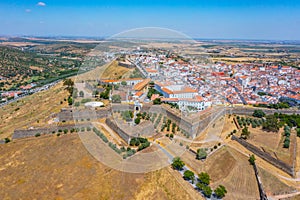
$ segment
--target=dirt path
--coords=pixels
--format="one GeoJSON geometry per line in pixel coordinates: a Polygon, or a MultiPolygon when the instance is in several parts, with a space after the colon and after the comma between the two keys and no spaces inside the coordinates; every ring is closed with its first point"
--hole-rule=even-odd
{"type": "Polygon", "coordinates": [[[299,195],[300,195],[300,192],[295,192],[293,193],[286,194],[282,195],[273,196],[269,197],[273,200],[277,200],[289,198],[299,195]]]}
{"type": "MultiPolygon", "coordinates": [[[[275,173],[271,170],[267,169],[265,166],[261,165],[259,166],[273,174],[274,175],[285,180],[298,183],[299,181],[300,183],[300,178],[291,178],[278,174],[280,173],[275,173]]],[[[232,148],[233,148],[244,155],[248,157],[249,157],[249,154],[246,153],[238,148],[231,144],[227,143],[226,145],[232,148]]],[[[300,188],[300,185],[297,187],[300,188]]],[[[266,162],[265,160],[264,162],[266,162]]]]}

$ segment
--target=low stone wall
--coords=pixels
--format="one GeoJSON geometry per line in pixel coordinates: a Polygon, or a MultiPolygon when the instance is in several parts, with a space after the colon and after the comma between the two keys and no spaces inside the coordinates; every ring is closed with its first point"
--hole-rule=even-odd
{"type": "Polygon", "coordinates": [[[259,179],[259,175],[257,167],[255,163],[254,163],[253,167],[254,169],[256,178],[258,185],[260,196],[260,200],[268,200],[267,196],[263,188],[263,187],[260,177],[259,179]]]}
{"type": "Polygon", "coordinates": [[[292,176],[294,176],[294,171],[292,167],[284,162],[273,157],[269,154],[260,150],[259,148],[249,143],[244,140],[237,137],[233,135],[231,138],[231,139],[236,141],[242,145],[247,149],[271,164],[275,166],[288,174],[292,176]]]}
{"type": "Polygon", "coordinates": [[[111,115],[110,109],[104,108],[99,110],[87,109],[82,110],[68,109],[62,109],[61,112],[58,113],[57,116],[60,122],[65,121],[73,121],[77,120],[79,121],[83,119],[87,120],[88,119],[92,119],[110,117],[111,115]]]}
{"type": "Polygon", "coordinates": [[[83,124],[65,125],[58,126],[54,126],[44,127],[32,129],[19,129],[15,130],[13,134],[12,139],[19,139],[21,138],[32,137],[39,133],[40,134],[51,134],[54,130],[56,133],[60,130],[64,131],[62,130],[66,129],[70,130],[73,128],[79,128],[79,129],[83,127],[85,128],[87,127],[91,127],[92,129],[93,125],[90,123],[85,123],[83,124]]]}
{"type": "Polygon", "coordinates": [[[106,124],[121,137],[124,141],[129,142],[131,138],[127,133],[120,128],[109,118],[108,117],[105,121],[106,124]]]}

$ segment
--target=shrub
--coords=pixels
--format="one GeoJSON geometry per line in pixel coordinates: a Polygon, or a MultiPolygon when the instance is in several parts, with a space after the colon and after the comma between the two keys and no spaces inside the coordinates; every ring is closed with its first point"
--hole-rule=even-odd
{"type": "Polygon", "coordinates": [[[227,192],[226,188],[222,185],[218,185],[220,186],[218,187],[214,190],[214,192],[218,199],[219,198],[220,199],[225,197],[225,195],[227,192]]]}
{"type": "Polygon", "coordinates": [[[205,151],[206,150],[201,148],[197,150],[197,152],[196,159],[201,160],[201,159],[205,159],[207,156],[207,152],[205,151]]]}
{"type": "Polygon", "coordinates": [[[285,140],[284,143],[283,147],[285,148],[289,148],[290,144],[290,141],[289,140],[285,140]]]}
{"type": "Polygon", "coordinates": [[[8,138],[4,138],[4,142],[7,143],[9,143],[11,140],[8,138]]]}
{"type": "Polygon", "coordinates": [[[189,170],[186,170],[184,173],[183,178],[186,180],[192,180],[193,183],[195,177],[193,172],[189,170]]]}
{"type": "Polygon", "coordinates": [[[172,165],[173,169],[181,170],[185,165],[185,163],[179,158],[181,157],[175,157],[173,160],[172,165]]]}
{"type": "Polygon", "coordinates": [[[198,174],[198,178],[200,183],[207,185],[209,185],[210,181],[210,177],[208,173],[204,172],[200,172],[202,173],[198,174]]]}
{"type": "Polygon", "coordinates": [[[261,118],[266,116],[266,114],[261,110],[255,110],[253,114],[254,118],[255,117],[261,118]]]}
{"type": "Polygon", "coordinates": [[[36,137],[38,137],[42,135],[40,133],[36,133],[35,136],[36,137]]]}
{"type": "Polygon", "coordinates": [[[255,164],[255,160],[256,160],[254,155],[252,154],[249,158],[249,160],[248,160],[251,165],[254,165],[255,164]]]}

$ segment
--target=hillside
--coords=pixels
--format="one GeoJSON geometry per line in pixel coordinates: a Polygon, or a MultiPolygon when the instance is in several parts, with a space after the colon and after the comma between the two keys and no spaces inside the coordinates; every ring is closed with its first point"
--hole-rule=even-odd
{"type": "Polygon", "coordinates": [[[28,128],[33,125],[40,126],[48,124],[51,114],[59,112],[61,108],[69,106],[66,100],[68,94],[65,89],[64,91],[62,82],[48,90],[33,94],[17,101],[0,108],[0,139],[11,136],[14,130],[20,128],[28,128]]]}
{"type": "Polygon", "coordinates": [[[16,141],[6,144],[0,146],[0,167],[1,174],[0,185],[0,199],[18,199],[26,197],[26,199],[124,199],[192,199],[166,168],[145,174],[133,174],[125,173],[108,168],[101,163],[97,161],[86,151],[77,134],[68,134],[58,137],[55,135],[16,141]]]}
{"type": "Polygon", "coordinates": [[[64,45],[56,45],[56,48],[41,48],[43,47],[29,49],[27,48],[22,48],[6,46],[0,46],[0,77],[2,77],[0,80],[0,90],[9,90],[18,89],[19,86],[27,84],[33,82],[41,83],[42,84],[57,80],[58,79],[77,74],[78,68],[80,67],[82,58],[87,50],[83,51],[76,51],[76,47],[73,47],[69,45],[64,45]]]}

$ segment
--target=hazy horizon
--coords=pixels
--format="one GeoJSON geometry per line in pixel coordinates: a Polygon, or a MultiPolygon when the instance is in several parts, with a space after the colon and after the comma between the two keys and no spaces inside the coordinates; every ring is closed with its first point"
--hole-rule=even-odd
{"type": "Polygon", "coordinates": [[[0,35],[9,36],[73,37],[108,37],[130,29],[146,27],[159,27],[176,30],[185,34],[192,38],[200,39],[261,40],[288,40],[296,41],[300,40],[300,1],[292,0],[285,1],[273,0],[257,1],[259,0],[246,0],[242,1],[234,0],[202,0],[198,1],[188,0],[185,1],[173,0],[160,1],[156,0],[145,2],[137,0],[130,1],[114,0],[109,1],[107,0],[100,1],[92,0],[87,3],[83,1],[72,1],[68,0],[64,1],[53,0],[43,1],[29,0],[25,2],[20,0],[11,1],[9,0],[0,1],[0,24],[1,28],[0,35]]]}

